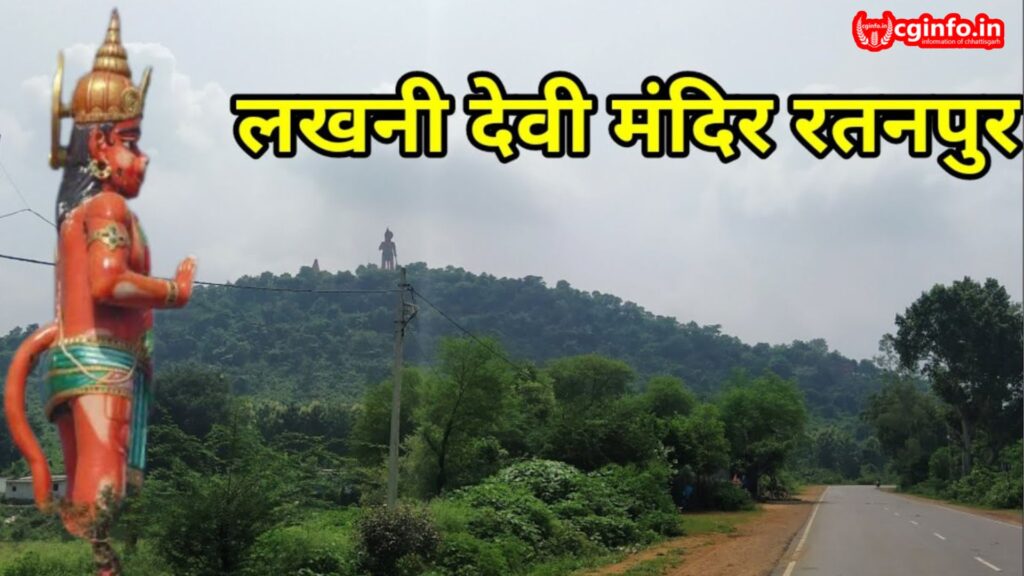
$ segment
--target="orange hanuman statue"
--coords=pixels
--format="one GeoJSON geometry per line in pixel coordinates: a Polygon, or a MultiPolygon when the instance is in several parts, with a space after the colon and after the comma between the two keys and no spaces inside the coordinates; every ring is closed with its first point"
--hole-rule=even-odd
{"type": "Polygon", "coordinates": [[[140,487],[145,463],[146,428],[150,398],[152,309],[183,307],[190,298],[195,270],[194,258],[183,260],[173,281],[149,277],[150,259],[145,234],[125,201],[138,195],[149,159],[137,147],[150,70],[146,69],[138,86],[133,85],[125,49],[121,42],[119,17],[115,9],[91,71],[78,81],[69,109],[62,102],[63,59],[60,55],[54,81],[51,167],[64,169],[57,201],[58,238],[54,322],[37,330],[20,345],[9,366],[4,397],[5,415],[15,443],[30,465],[35,501],[42,510],[59,510],[68,532],[93,541],[100,574],[117,574],[117,562],[106,540],[109,521],[129,486],[140,487]],[[58,427],[68,482],[66,499],[58,505],[53,502],[49,465],[27,421],[25,407],[26,378],[40,355],[48,351],[45,414],[58,427]],[[69,115],[74,120],[69,147],[59,145],[61,119],[69,115]],[[103,547],[111,553],[105,567],[99,559],[103,547]]]}

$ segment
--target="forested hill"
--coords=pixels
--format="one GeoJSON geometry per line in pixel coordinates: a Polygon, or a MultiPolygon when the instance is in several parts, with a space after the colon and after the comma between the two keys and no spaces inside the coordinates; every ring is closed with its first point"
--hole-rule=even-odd
{"type": "MultiPolygon", "coordinates": [[[[496,338],[511,358],[540,364],[554,357],[593,353],[624,360],[637,371],[639,387],[647,375],[668,374],[679,376],[697,393],[712,394],[736,367],[757,374],[767,369],[798,382],[812,412],[827,418],[858,413],[868,393],[876,388],[878,370],[870,361],[855,362],[829,350],[823,340],[772,346],[765,344],[751,346],[721,332],[717,326],[702,326],[652,314],[638,305],[607,294],[577,290],[562,280],[551,288],[539,277],[512,279],[470,273],[458,268],[432,269],[421,263],[407,266],[409,282],[431,302],[473,333],[496,338]]],[[[391,362],[396,294],[316,294],[243,290],[199,286],[188,308],[157,313],[157,363],[192,361],[221,367],[237,393],[267,395],[283,400],[306,400],[316,397],[355,398],[367,383],[388,377],[391,362]]],[[[395,288],[398,274],[371,266],[336,274],[303,267],[299,273],[239,278],[237,285],[283,288],[350,290],[395,288]]],[[[419,309],[405,341],[405,361],[410,364],[430,364],[439,338],[460,332],[424,302],[417,302],[419,309]]],[[[0,339],[0,360],[5,361],[26,333],[18,329],[0,339]]]]}

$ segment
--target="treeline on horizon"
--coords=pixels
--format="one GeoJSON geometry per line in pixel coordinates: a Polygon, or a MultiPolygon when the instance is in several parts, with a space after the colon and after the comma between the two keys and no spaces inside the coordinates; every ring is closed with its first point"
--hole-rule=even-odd
{"type": "MultiPolygon", "coordinates": [[[[813,415],[826,419],[859,415],[869,393],[878,389],[879,371],[872,361],[847,359],[820,339],[781,345],[747,345],[714,325],[703,326],[653,314],[638,305],[609,294],[581,291],[560,280],[551,288],[538,276],[513,279],[471,273],[459,268],[433,269],[419,262],[407,267],[409,283],[471,332],[499,340],[512,359],[541,364],[552,358],[593,353],[625,361],[642,377],[668,374],[682,379],[698,396],[711,396],[736,368],[758,375],[766,370],[797,382],[813,415]]],[[[199,286],[188,308],[156,313],[156,361],[161,365],[186,362],[217,366],[232,375],[233,392],[293,401],[321,399],[357,400],[367,383],[387,377],[391,371],[395,296],[391,294],[321,294],[270,292],[199,286]]],[[[268,273],[236,280],[238,285],[272,288],[336,290],[395,289],[397,274],[366,265],[354,272],[325,272],[304,266],[297,275],[268,273]]],[[[462,334],[424,303],[419,303],[419,313],[406,333],[405,358],[409,364],[432,364],[440,337],[462,334]]],[[[5,363],[30,329],[25,327],[0,338],[0,361],[5,363]]]]}

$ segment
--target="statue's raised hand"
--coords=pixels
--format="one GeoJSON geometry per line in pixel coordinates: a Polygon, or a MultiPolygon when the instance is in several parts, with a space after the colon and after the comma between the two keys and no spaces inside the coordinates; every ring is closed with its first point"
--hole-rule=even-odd
{"type": "Polygon", "coordinates": [[[178,266],[174,282],[177,288],[178,292],[175,302],[176,306],[183,306],[187,304],[192,294],[194,278],[197,266],[195,257],[189,256],[182,261],[178,266]]]}

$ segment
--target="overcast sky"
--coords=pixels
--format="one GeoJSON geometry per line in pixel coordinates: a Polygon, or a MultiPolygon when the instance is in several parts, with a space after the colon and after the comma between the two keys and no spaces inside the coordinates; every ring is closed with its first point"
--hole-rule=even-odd
{"type": "MultiPolygon", "coordinates": [[[[141,197],[132,203],[151,241],[156,275],[168,276],[186,253],[198,255],[200,280],[223,281],[265,271],[293,273],[316,258],[330,271],[379,260],[377,246],[387,225],[395,232],[401,262],[421,261],[510,277],[541,275],[551,285],[563,278],[579,289],[611,293],[678,320],[716,325],[750,343],[824,338],[842,354],[870,358],[895,319],[925,288],[966,276],[997,278],[1019,300],[1022,292],[1022,161],[994,154],[990,173],[978,182],[961,181],[946,174],[932,158],[911,160],[904,145],[883,144],[880,159],[813,159],[788,131],[789,115],[780,111],[770,132],[779,149],[763,161],[745,149],[741,159],[724,166],[712,154],[695,151],[687,159],[643,159],[638,150],[610,144],[602,99],[609,93],[637,92],[644,77],[694,69],[710,76],[729,92],[790,94],[800,92],[961,92],[1020,93],[1022,89],[1021,2],[768,2],[586,2],[119,2],[123,30],[136,80],[146,64],[154,67],[141,146],[153,157],[141,197]],[[393,148],[375,142],[369,159],[326,159],[301,146],[295,159],[249,159],[231,136],[230,94],[260,92],[353,93],[389,90],[405,71],[426,70],[461,102],[469,72],[489,69],[513,92],[534,91],[544,74],[559,69],[575,73],[603,105],[592,121],[592,153],[588,159],[546,159],[528,151],[507,166],[468,145],[461,112],[449,120],[449,155],[443,159],[401,159],[393,148]],[[891,8],[900,17],[983,11],[1008,23],[1003,50],[925,50],[899,45],[877,54],[859,50],[851,38],[851,20],[861,8],[872,18],[891,8]]],[[[65,98],[89,66],[107,24],[109,5],[43,1],[4,6],[1,16],[0,160],[32,206],[51,217],[60,174],[47,168],[49,90],[58,49],[66,54],[65,98]]],[[[52,275],[46,268],[0,261],[0,330],[52,318],[52,275]]],[[[0,219],[0,253],[51,259],[55,232],[29,215],[0,219]]],[[[24,207],[9,181],[0,173],[0,214],[24,207]]]]}

